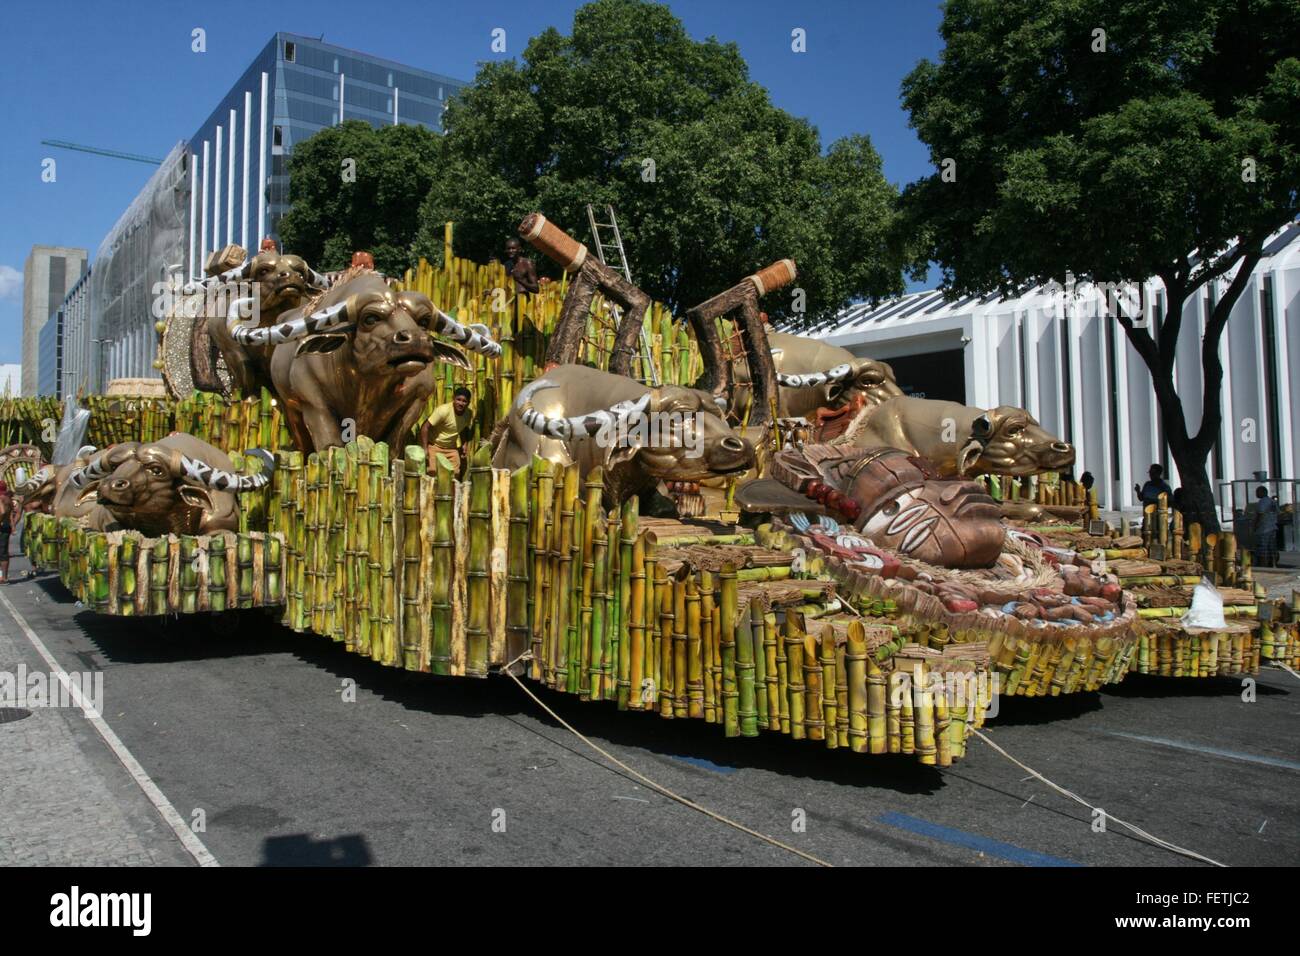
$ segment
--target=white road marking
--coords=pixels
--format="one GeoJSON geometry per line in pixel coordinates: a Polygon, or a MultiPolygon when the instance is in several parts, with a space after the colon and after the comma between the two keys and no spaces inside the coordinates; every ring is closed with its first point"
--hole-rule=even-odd
{"type": "Polygon", "coordinates": [[[189,828],[183,818],[103,718],[89,706],[77,684],[68,678],[66,669],[61,666],[21,614],[4,594],[0,592],[0,600],[38,653],[53,673],[58,675],[74,702],[144,793],[190,854],[200,866],[219,866],[220,864],[199,838],[189,828]]]}

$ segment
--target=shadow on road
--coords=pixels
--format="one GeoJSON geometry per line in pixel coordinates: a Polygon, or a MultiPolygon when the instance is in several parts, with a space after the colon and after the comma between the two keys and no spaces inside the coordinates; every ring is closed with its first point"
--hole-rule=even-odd
{"type": "MultiPolygon", "coordinates": [[[[1108,685],[1104,690],[1107,695],[1133,699],[1220,698],[1240,697],[1243,690],[1243,677],[1172,678],[1150,675],[1130,674],[1120,685],[1108,685]]],[[[1255,679],[1255,693],[1259,696],[1287,695],[1292,692],[1282,687],[1274,686],[1255,679]]]]}
{"type": "Polygon", "coordinates": [[[367,866],[375,862],[364,836],[354,834],[323,840],[314,839],[310,834],[294,834],[267,838],[263,845],[263,858],[257,866],[266,867],[289,866],[367,866]]]}

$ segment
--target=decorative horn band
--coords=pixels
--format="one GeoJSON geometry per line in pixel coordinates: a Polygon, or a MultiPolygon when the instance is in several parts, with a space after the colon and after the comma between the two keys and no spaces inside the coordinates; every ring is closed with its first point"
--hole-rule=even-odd
{"type": "Polygon", "coordinates": [[[447,337],[470,350],[493,358],[501,356],[502,346],[491,338],[486,327],[482,325],[466,327],[450,316],[435,307],[433,311],[433,332],[447,337]]]}
{"type": "Polygon", "coordinates": [[[36,491],[54,476],[54,469],[52,465],[44,465],[15,488],[15,494],[22,496],[26,496],[36,491]]]}
{"type": "Polygon", "coordinates": [[[116,445],[94,455],[83,467],[70,472],[66,481],[74,488],[83,488],[108,476],[115,470],[116,466],[108,463],[109,459],[117,449],[116,445]]]}
{"type": "Polygon", "coordinates": [[[182,288],[182,293],[187,295],[203,291],[211,286],[221,284],[243,278],[247,278],[247,271],[252,261],[251,258],[246,257],[243,263],[217,275],[187,282],[182,288]]]}
{"type": "Polygon", "coordinates": [[[258,448],[245,451],[244,455],[258,458],[263,464],[262,472],[255,475],[241,475],[215,468],[202,460],[191,458],[182,454],[180,460],[184,478],[206,486],[215,490],[226,490],[240,492],[262,488],[268,483],[275,468],[274,458],[264,449],[258,448]]]}
{"type": "Polygon", "coordinates": [[[635,415],[643,414],[649,405],[651,394],[647,392],[637,399],[620,402],[609,408],[581,416],[550,418],[533,409],[530,398],[539,390],[557,387],[555,383],[545,379],[540,379],[525,387],[518,399],[521,420],[526,427],[540,435],[567,441],[576,435],[594,435],[603,428],[610,427],[635,415]]]}
{"type": "Polygon", "coordinates": [[[813,387],[840,381],[853,376],[853,365],[844,363],[825,371],[800,374],[786,374],[778,373],[777,378],[780,385],[793,388],[813,387]]]}
{"type": "Polygon", "coordinates": [[[348,324],[348,302],[345,300],[320,311],[269,327],[251,327],[239,325],[230,326],[231,337],[242,345],[257,346],[274,345],[303,338],[310,334],[329,331],[348,324]]]}
{"type": "Polygon", "coordinates": [[[247,297],[233,300],[230,305],[227,312],[227,327],[232,331],[241,325],[243,321],[249,319],[254,320],[248,327],[252,328],[256,327],[258,300],[252,297],[247,297]],[[248,308],[248,315],[241,314],[247,304],[248,308]]]}

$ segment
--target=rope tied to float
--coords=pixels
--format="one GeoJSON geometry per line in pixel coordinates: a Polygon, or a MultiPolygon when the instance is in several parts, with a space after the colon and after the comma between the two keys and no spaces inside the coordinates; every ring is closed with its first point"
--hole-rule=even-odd
{"type": "Polygon", "coordinates": [[[970,733],[979,739],[995,751],[1052,789],[1096,813],[1101,813],[1103,818],[1114,822],[1128,830],[1138,837],[1156,846],[1174,853],[1198,860],[1214,866],[1226,868],[1227,865],[1193,851],[1178,846],[1153,835],[1142,829],[1121,819],[1098,807],[1093,806],[1079,796],[1049,780],[1041,774],[1013,757],[981,731],[971,728],[970,733]]]}
{"type": "Polygon", "coordinates": [[[685,806],[778,848],[789,852],[819,866],[832,867],[831,863],[728,818],[683,796],[652,780],[617,758],[588,738],[561,717],[538,697],[510,670],[516,663],[534,658],[531,651],[526,651],[505,666],[504,671],[529,697],[551,717],[603,757],[653,790],[685,806]]]}

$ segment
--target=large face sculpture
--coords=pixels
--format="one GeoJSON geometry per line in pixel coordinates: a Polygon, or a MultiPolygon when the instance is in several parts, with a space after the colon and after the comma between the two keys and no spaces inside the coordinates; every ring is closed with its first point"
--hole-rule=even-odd
{"type": "Polygon", "coordinates": [[[815,499],[854,524],[855,528],[875,545],[933,565],[952,568],[990,567],[996,560],[1004,544],[1005,531],[998,506],[978,483],[962,479],[939,477],[928,461],[894,448],[856,449],[846,456],[841,446],[816,445],[781,451],[774,456],[771,472],[782,484],[815,499]]]}

